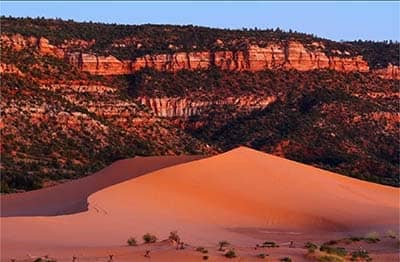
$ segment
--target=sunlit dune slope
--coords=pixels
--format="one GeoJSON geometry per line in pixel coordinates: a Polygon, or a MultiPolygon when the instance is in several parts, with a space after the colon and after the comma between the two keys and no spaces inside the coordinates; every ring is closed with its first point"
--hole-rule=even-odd
{"type": "Polygon", "coordinates": [[[102,207],[111,215],[119,216],[127,213],[167,217],[175,217],[192,222],[219,225],[226,227],[263,227],[340,230],[386,225],[395,225],[398,221],[399,202],[398,189],[357,180],[243,147],[236,149],[217,156],[157,171],[103,190],[91,196],[88,201],[102,207]]]}

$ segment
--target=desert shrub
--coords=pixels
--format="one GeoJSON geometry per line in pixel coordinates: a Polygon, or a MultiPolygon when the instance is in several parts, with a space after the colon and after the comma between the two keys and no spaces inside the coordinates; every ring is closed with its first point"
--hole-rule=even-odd
{"type": "Polygon", "coordinates": [[[177,231],[172,231],[171,233],[170,231],[169,240],[177,241],[175,242],[179,243],[180,242],[180,238],[177,231]]]}
{"type": "Polygon", "coordinates": [[[269,247],[267,248],[272,247],[279,247],[275,242],[271,241],[265,241],[262,245],[262,247],[269,247]]]}
{"type": "Polygon", "coordinates": [[[130,246],[136,246],[137,244],[137,242],[135,238],[134,237],[130,237],[127,241],[127,244],[130,246]]]}
{"type": "Polygon", "coordinates": [[[155,243],[157,241],[157,237],[156,236],[149,233],[145,233],[147,234],[143,235],[143,239],[145,243],[155,243]]]}
{"type": "Polygon", "coordinates": [[[350,240],[354,242],[358,242],[364,239],[363,237],[359,237],[353,236],[349,238],[350,240]]]}
{"type": "Polygon", "coordinates": [[[197,246],[196,251],[203,253],[208,253],[208,250],[206,248],[202,247],[198,247],[197,246]]]}
{"type": "Polygon", "coordinates": [[[237,256],[234,250],[230,249],[232,250],[230,250],[224,254],[225,257],[230,258],[235,258],[237,256]]]}
{"type": "Polygon", "coordinates": [[[263,259],[267,257],[268,255],[264,253],[259,253],[261,254],[257,254],[256,257],[263,259]]]}
{"type": "Polygon", "coordinates": [[[229,245],[231,244],[229,242],[224,240],[225,241],[221,241],[217,244],[219,244],[219,251],[222,251],[224,247],[228,246],[229,245]]]}
{"type": "Polygon", "coordinates": [[[38,258],[33,261],[35,262],[56,262],[58,261],[54,259],[44,258],[38,258]]]}
{"type": "Polygon", "coordinates": [[[280,261],[285,262],[292,262],[292,259],[289,257],[283,257],[285,258],[281,258],[280,261]]]}
{"type": "Polygon", "coordinates": [[[343,262],[344,260],[343,258],[335,255],[329,254],[327,255],[323,255],[317,258],[317,261],[320,262],[343,262]]]}
{"type": "Polygon", "coordinates": [[[318,249],[318,246],[315,244],[311,242],[307,242],[305,245],[305,249],[306,247],[308,251],[310,253],[316,252],[314,251],[318,249]]]}
{"type": "Polygon", "coordinates": [[[387,236],[388,237],[394,239],[398,236],[396,234],[393,230],[389,230],[386,232],[387,236]]]}
{"type": "Polygon", "coordinates": [[[369,253],[365,250],[358,250],[360,251],[355,251],[351,253],[351,257],[350,260],[353,261],[357,261],[361,259],[362,260],[368,261],[372,261],[372,259],[369,255],[369,253]]]}
{"type": "Polygon", "coordinates": [[[334,245],[338,244],[338,241],[336,240],[330,240],[326,242],[322,245],[334,245]]]}
{"type": "Polygon", "coordinates": [[[345,248],[341,247],[334,247],[324,244],[320,247],[320,251],[327,252],[325,253],[333,254],[344,257],[345,256],[347,255],[347,252],[345,248]]]}
{"type": "Polygon", "coordinates": [[[204,260],[208,260],[209,256],[206,255],[201,258],[204,260]]]}
{"type": "Polygon", "coordinates": [[[368,243],[376,243],[380,241],[380,240],[379,236],[377,232],[370,232],[372,233],[368,233],[365,237],[364,240],[368,243]]]}

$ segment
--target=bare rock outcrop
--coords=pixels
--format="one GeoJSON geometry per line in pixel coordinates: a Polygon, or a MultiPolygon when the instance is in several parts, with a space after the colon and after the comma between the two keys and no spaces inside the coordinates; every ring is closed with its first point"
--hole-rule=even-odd
{"type": "Polygon", "coordinates": [[[374,73],[379,76],[385,79],[393,79],[400,80],[400,66],[389,64],[386,68],[374,70],[374,73]]]}
{"type": "Polygon", "coordinates": [[[187,98],[183,98],[165,97],[159,98],[141,97],[137,99],[139,103],[146,106],[150,108],[154,114],[160,117],[188,117],[201,114],[200,113],[204,110],[212,106],[217,105],[235,105],[240,108],[246,110],[261,109],[266,107],[277,99],[275,96],[271,96],[262,98],[257,98],[253,96],[243,96],[238,98],[232,97],[227,97],[226,99],[213,101],[199,100],[194,100],[187,98]]]}
{"type": "MultiPolygon", "coordinates": [[[[308,71],[318,69],[329,69],[344,72],[356,71],[361,72],[371,72],[385,79],[400,79],[399,66],[389,64],[387,68],[371,70],[362,56],[352,56],[348,51],[331,50],[332,55],[327,55],[324,44],[316,42],[306,45],[297,41],[290,41],[282,43],[270,43],[262,47],[254,44],[250,44],[241,50],[207,51],[179,52],[152,55],[148,54],[131,60],[120,60],[113,56],[103,56],[84,52],[95,44],[95,40],[88,41],[77,39],[68,40],[59,46],[52,45],[47,38],[26,37],[19,34],[11,35],[2,34],[0,38],[2,45],[10,47],[17,51],[27,48],[35,47],[40,55],[51,55],[63,59],[83,71],[98,75],[114,75],[131,74],[143,68],[150,68],[161,71],[175,72],[181,70],[207,69],[214,66],[224,70],[239,71],[259,71],[267,69],[271,69],[308,71]],[[81,47],[81,52],[70,51],[81,47]]],[[[7,72],[6,67],[2,66],[2,72],[7,72]]]]}
{"type": "Polygon", "coordinates": [[[31,36],[32,37],[27,37],[17,34],[9,36],[4,34],[2,34],[0,38],[2,45],[10,47],[17,51],[27,48],[36,48],[38,52],[42,55],[50,55],[55,56],[59,58],[64,58],[65,51],[63,49],[53,45],[49,43],[49,40],[43,37],[38,38],[31,36]]]}
{"type": "Polygon", "coordinates": [[[360,56],[327,56],[321,46],[316,47],[312,50],[305,47],[301,42],[291,41],[285,44],[280,44],[272,43],[263,48],[256,45],[249,45],[246,50],[228,51],[214,51],[179,52],[168,54],[147,55],[131,60],[121,61],[112,56],[99,56],[80,53],[69,54],[68,61],[83,70],[94,74],[105,75],[116,74],[129,74],[134,72],[143,68],[150,68],[161,71],[167,71],[174,72],[185,69],[187,70],[206,69],[215,66],[225,70],[240,71],[259,71],[267,69],[293,69],[301,71],[305,71],[317,69],[330,69],[345,72],[356,71],[365,72],[369,71],[368,63],[360,56]]]}

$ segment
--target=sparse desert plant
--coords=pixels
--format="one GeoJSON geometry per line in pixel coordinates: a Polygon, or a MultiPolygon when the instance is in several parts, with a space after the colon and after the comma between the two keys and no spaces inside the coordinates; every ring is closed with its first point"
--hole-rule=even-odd
{"type": "Polygon", "coordinates": [[[351,257],[350,260],[353,261],[359,261],[361,259],[363,261],[372,261],[372,259],[369,255],[369,253],[365,250],[358,250],[360,251],[355,251],[351,253],[351,257]]]}
{"type": "Polygon", "coordinates": [[[145,243],[155,243],[157,241],[157,237],[156,236],[149,233],[145,233],[147,234],[143,235],[143,239],[145,243]]]}
{"type": "Polygon", "coordinates": [[[396,239],[397,235],[396,234],[393,230],[388,230],[386,233],[387,237],[394,239],[396,239]]]}
{"type": "Polygon", "coordinates": [[[359,237],[353,236],[349,238],[351,241],[356,242],[360,241],[364,239],[363,237],[359,237]]]}
{"type": "Polygon", "coordinates": [[[127,244],[130,246],[137,246],[137,242],[135,238],[133,237],[131,237],[127,240],[127,244]]]}
{"type": "Polygon", "coordinates": [[[35,262],[56,262],[58,261],[54,259],[42,258],[38,258],[33,261],[35,262]]]}
{"type": "Polygon", "coordinates": [[[170,231],[169,240],[172,240],[178,243],[180,242],[180,238],[177,231],[172,231],[171,233],[170,231]]]}
{"type": "Polygon", "coordinates": [[[317,259],[318,262],[343,262],[344,260],[343,258],[332,254],[328,254],[320,256],[317,259]]]}
{"type": "Polygon", "coordinates": [[[256,257],[263,259],[267,257],[268,255],[269,254],[261,253],[259,254],[257,254],[256,257]]]}
{"type": "Polygon", "coordinates": [[[364,239],[367,243],[376,243],[380,241],[379,234],[376,232],[371,232],[367,234],[364,239]]]}
{"type": "Polygon", "coordinates": [[[309,253],[314,253],[316,249],[317,251],[318,247],[316,244],[315,244],[311,242],[307,242],[305,245],[305,249],[306,247],[309,253]]]}
{"type": "Polygon", "coordinates": [[[322,245],[334,245],[338,244],[338,241],[336,240],[330,240],[326,242],[322,245]]]}
{"type": "Polygon", "coordinates": [[[204,260],[208,260],[209,256],[205,255],[201,258],[204,260]]]}
{"type": "Polygon", "coordinates": [[[219,245],[219,249],[217,250],[222,251],[223,251],[223,248],[231,244],[229,242],[224,240],[225,241],[221,241],[217,244],[219,245]]]}
{"type": "Polygon", "coordinates": [[[225,257],[230,258],[235,258],[237,256],[234,250],[230,249],[232,250],[227,251],[224,255],[225,257]]]}
{"type": "Polygon", "coordinates": [[[265,241],[262,245],[262,247],[269,247],[267,248],[274,247],[279,247],[275,242],[271,241],[265,241]]]}
{"type": "Polygon", "coordinates": [[[321,244],[320,251],[321,251],[325,252],[329,254],[334,254],[343,257],[347,255],[347,252],[345,248],[341,247],[334,247],[324,244],[322,246],[321,244]]]}
{"type": "Polygon", "coordinates": [[[281,258],[280,261],[285,262],[292,262],[292,259],[289,257],[283,257],[285,258],[281,258]]]}
{"type": "Polygon", "coordinates": [[[197,246],[196,251],[203,253],[208,253],[208,250],[206,248],[202,247],[198,247],[197,246]]]}

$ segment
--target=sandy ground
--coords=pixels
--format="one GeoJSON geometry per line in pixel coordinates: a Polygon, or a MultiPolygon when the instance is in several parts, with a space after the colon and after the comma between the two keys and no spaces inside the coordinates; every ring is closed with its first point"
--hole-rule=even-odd
{"type": "MultiPolygon", "coordinates": [[[[217,156],[173,166],[152,172],[151,168],[137,168],[148,158],[140,158],[132,165],[120,161],[90,178],[75,181],[81,188],[77,189],[73,186],[62,191],[48,189],[46,194],[41,190],[30,193],[40,195],[32,202],[29,197],[14,195],[1,198],[5,215],[1,219],[1,261],[8,261],[12,258],[26,259],[28,254],[35,256],[47,254],[61,261],[72,261],[72,256],[76,255],[80,261],[106,261],[109,254],[114,254],[114,261],[133,261],[150,260],[142,256],[145,249],[151,250],[151,261],[200,261],[204,255],[194,250],[197,245],[207,246],[210,261],[226,260],[217,249],[218,240],[228,240],[240,256],[236,259],[242,261],[261,260],[254,255],[264,252],[269,254],[268,258],[278,259],[289,255],[295,261],[308,261],[303,243],[310,241],[321,243],[328,240],[357,235],[362,236],[370,232],[377,232],[383,240],[376,244],[362,244],[363,248],[370,250],[375,261],[398,261],[398,239],[384,238],[388,229],[398,233],[399,223],[399,189],[366,182],[350,178],[242,147],[217,156]],[[125,242],[131,235],[140,241],[143,233],[152,232],[161,239],[166,239],[171,230],[177,230],[184,242],[191,244],[184,250],[177,250],[166,242],[127,248],[125,242]],[[254,250],[255,245],[270,240],[279,243],[281,247],[262,251],[254,250]],[[118,182],[97,184],[96,175],[102,174],[104,179],[124,173],[118,182]],[[290,248],[286,245],[291,239],[297,248],[290,248]],[[150,172],[144,176],[135,176],[150,172]]],[[[358,246],[349,245],[349,249],[357,250],[358,246]]],[[[180,162],[194,160],[190,158],[180,162]]]]}

